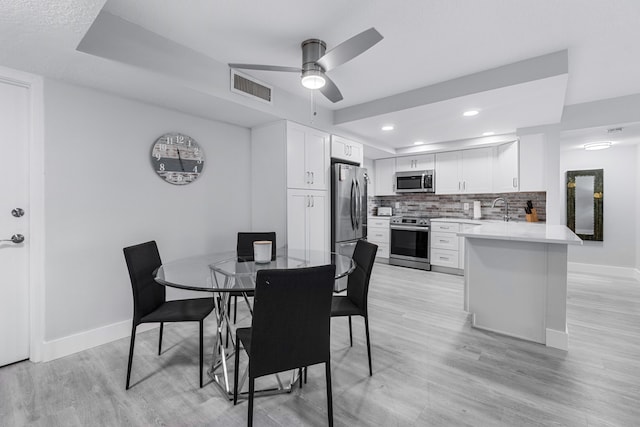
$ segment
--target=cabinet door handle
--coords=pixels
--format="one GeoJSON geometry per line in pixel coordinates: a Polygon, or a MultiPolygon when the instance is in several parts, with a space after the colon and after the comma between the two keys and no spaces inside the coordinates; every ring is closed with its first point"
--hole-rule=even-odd
{"type": "Polygon", "coordinates": [[[311,176],[311,180],[310,184],[314,184],[314,172],[310,172],[311,176]]]}
{"type": "Polygon", "coordinates": [[[314,196],[310,196],[311,202],[311,207],[314,207],[315,205],[314,196]]]}
{"type": "Polygon", "coordinates": [[[449,243],[449,241],[447,240],[440,239],[440,242],[443,243],[449,243]]]}
{"type": "Polygon", "coordinates": [[[463,181],[463,190],[466,191],[466,181],[463,181]]]}
{"type": "Polygon", "coordinates": [[[460,192],[461,189],[461,183],[459,180],[459,182],[458,185],[459,183],[458,188],[460,192]]]}
{"type": "Polygon", "coordinates": [[[310,172],[307,171],[306,174],[306,184],[310,184],[310,172]]]}
{"type": "Polygon", "coordinates": [[[516,188],[518,187],[518,179],[519,178],[515,177],[513,179],[513,187],[516,188]]]}

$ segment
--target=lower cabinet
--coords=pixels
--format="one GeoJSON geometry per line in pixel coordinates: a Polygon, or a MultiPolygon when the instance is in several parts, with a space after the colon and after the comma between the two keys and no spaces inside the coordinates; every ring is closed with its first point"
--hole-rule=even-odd
{"type": "Polygon", "coordinates": [[[456,236],[463,224],[452,222],[445,222],[431,221],[431,255],[430,257],[432,266],[437,266],[460,270],[460,274],[464,268],[464,238],[456,236]]]}
{"type": "Polygon", "coordinates": [[[367,224],[367,240],[371,243],[376,244],[378,247],[376,257],[389,259],[390,233],[390,218],[372,217],[368,217],[367,224]]]}
{"type": "Polygon", "coordinates": [[[287,244],[289,249],[303,250],[308,260],[310,251],[320,251],[325,252],[329,250],[330,225],[328,212],[329,202],[329,191],[289,189],[287,195],[287,244]]]}

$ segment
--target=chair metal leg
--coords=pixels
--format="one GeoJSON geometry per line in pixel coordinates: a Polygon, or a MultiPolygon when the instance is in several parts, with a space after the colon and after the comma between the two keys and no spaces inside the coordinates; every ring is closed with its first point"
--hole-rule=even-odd
{"type": "Polygon", "coordinates": [[[132,365],[132,359],[133,357],[135,340],[136,330],[137,325],[133,324],[132,328],[130,344],[130,349],[129,353],[128,364],[126,382],[126,390],[128,390],[130,386],[130,377],[132,365]]]}
{"type": "Polygon", "coordinates": [[[200,320],[199,323],[199,374],[200,388],[204,387],[203,386],[203,320],[200,320]]]}
{"type": "Polygon", "coordinates": [[[235,296],[234,299],[234,325],[237,321],[237,296],[235,296]]]}
{"type": "Polygon", "coordinates": [[[248,427],[252,427],[253,421],[253,403],[254,399],[255,383],[255,379],[250,377],[249,382],[249,387],[248,408],[248,427]]]}
{"type": "Polygon", "coordinates": [[[330,361],[327,360],[325,363],[326,375],[327,398],[327,402],[328,418],[329,426],[332,427],[333,425],[333,415],[332,396],[331,373],[330,365],[330,361]]]}
{"type": "Polygon", "coordinates": [[[162,342],[163,334],[163,328],[164,322],[160,322],[159,338],[158,351],[158,355],[161,355],[162,342]]]}
{"type": "Polygon", "coordinates": [[[365,325],[366,337],[367,345],[368,359],[370,376],[372,376],[372,366],[371,355],[370,340],[369,327],[368,320],[368,316],[364,316],[365,325]]]}
{"type": "Polygon", "coordinates": [[[237,403],[238,395],[238,390],[239,368],[239,358],[240,348],[239,343],[240,341],[236,334],[235,352],[234,379],[234,405],[238,404],[237,403]]]}
{"type": "Polygon", "coordinates": [[[303,387],[303,368],[299,368],[299,373],[298,371],[299,377],[299,386],[301,390],[303,387]]]}
{"type": "MultiPolygon", "coordinates": [[[[229,332],[228,328],[227,328],[225,336],[225,348],[228,347],[229,339],[229,332]]],[[[231,302],[231,297],[229,297],[227,301],[227,311],[225,312],[229,313],[230,312],[231,302]]]]}
{"type": "Polygon", "coordinates": [[[350,340],[350,344],[351,348],[353,346],[352,333],[352,320],[350,315],[349,318],[349,330],[350,340]]]}

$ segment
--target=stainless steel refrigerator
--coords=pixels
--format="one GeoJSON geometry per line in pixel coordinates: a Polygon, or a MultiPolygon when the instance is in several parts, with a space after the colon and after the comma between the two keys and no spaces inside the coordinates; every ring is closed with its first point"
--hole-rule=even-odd
{"type": "MultiPolygon", "coordinates": [[[[340,163],[333,163],[332,168],[332,251],[352,257],[357,241],[367,237],[367,169],[352,165],[340,163]]],[[[343,278],[336,282],[336,289],[342,290],[346,288],[347,278],[343,278]]]]}

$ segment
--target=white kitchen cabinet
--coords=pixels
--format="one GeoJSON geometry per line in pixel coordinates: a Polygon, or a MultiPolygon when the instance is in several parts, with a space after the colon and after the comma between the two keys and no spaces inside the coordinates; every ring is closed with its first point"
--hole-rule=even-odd
{"type": "Polygon", "coordinates": [[[523,192],[545,191],[547,190],[545,169],[546,167],[545,161],[546,157],[546,140],[544,134],[520,135],[519,149],[520,183],[519,190],[523,192]]]}
{"type": "Polygon", "coordinates": [[[329,205],[329,198],[328,191],[322,191],[293,189],[289,189],[287,199],[287,245],[289,249],[305,251],[306,259],[309,259],[310,251],[321,251],[325,252],[329,250],[329,239],[330,229],[327,212],[329,205]]]}
{"type": "Polygon", "coordinates": [[[295,188],[288,189],[289,185],[312,186],[305,181],[305,171],[319,170],[315,174],[315,184],[319,184],[318,177],[329,174],[329,141],[327,134],[299,125],[285,121],[278,121],[252,128],[251,133],[251,221],[251,231],[276,231],[277,241],[295,248],[330,251],[330,218],[329,181],[327,176],[323,190],[315,190],[311,188],[295,188]],[[310,161],[307,157],[315,150],[317,158],[310,161]],[[294,179],[293,175],[303,177],[301,184],[294,179]]]}
{"type": "Polygon", "coordinates": [[[436,154],[435,174],[436,194],[484,193],[489,193],[493,192],[492,179],[493,152],[491,147],[481,148],[439,153],[436,154]]]}
{"type": "Polygon", "coordinates": [[[464,238],[456,236],[463,224],[452,222],[445,222],[431,221],[431,265],[453,269],[451,272],[457,272],[461,273],[464,267],[464,253],[463,249],[464,243],[464,238]]]}
{"type": "Polygon", "coordinates": [[[511,192],[517,192],[519,188],[519,152],[518,141],[513,141],[508,143],[502,144],[495,147],[495,160],[493,169],[494,173],[493,179],[494,193],[511,192]]]}
{"type": "Polygon", "coordinates": [[[374,174],[375,178],[374,187],[376,196],[396,195],[395,190],[395,182],[396,162],[396,158],[386,158],[384,159],[379,159],[375,160],[375,172],[374,174]]]}
{"type": "Polygon", "coordinates": [[[329,189],[329,169],[330,165],[329,146],[329,135],[323,132],[291,122],[286,122],[287,165],[287,188],[293,188],[325,190],[329,189]]]}
{"type": "Polygon", "coordinates": [[[363,154],[363,145],[336,135],[331,135],[331,158],[343,160],[360,165],[362,165],[364,157],[363,154]]]}
{"type": "Polygon", "coordinates": [[[378,248],[376,255],[377,258],[389,258],[390,236],[390,218],[386,217],[373,217],[369,216],[367,222],[367,240],[371,243],[376,244],[378,248]]]}
{"type": "Polygon", "coordinates": [[[433,170],[435,166],[435,155],[431,154],[425,154],[421,155],[396,157],[396,172],[410,171],[433,170]]]}

